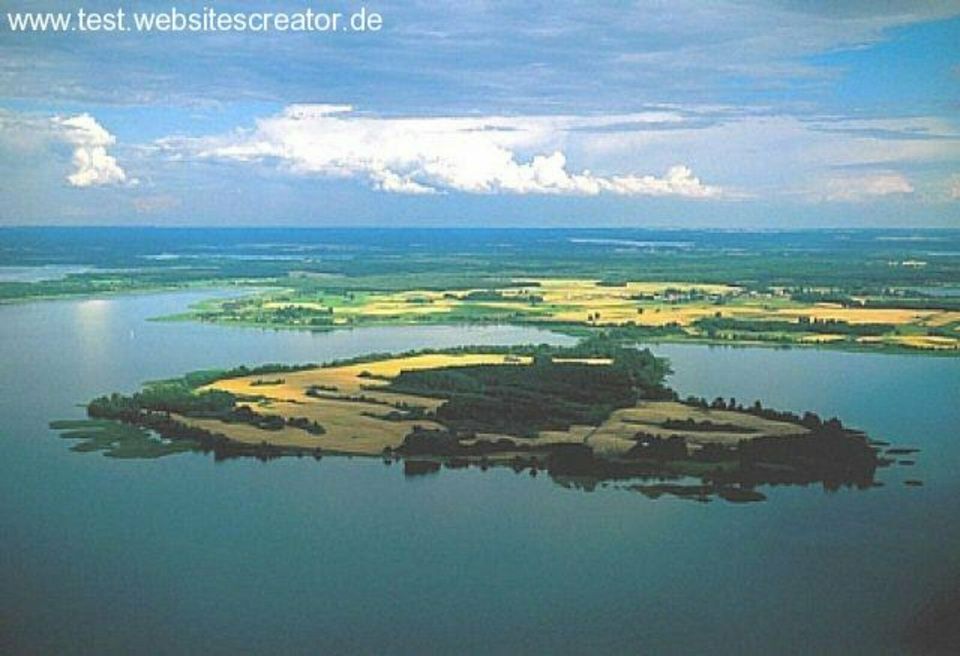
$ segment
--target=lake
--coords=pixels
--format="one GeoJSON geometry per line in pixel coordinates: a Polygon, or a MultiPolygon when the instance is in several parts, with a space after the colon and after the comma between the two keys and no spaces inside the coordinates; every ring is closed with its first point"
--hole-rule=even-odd
{"type": "Polygon", "coordinates": [[[118,461],[95,454],[77,454],[47,426],[49,420],[83,417],[82,403],[103,392],[135,390],[142,382],[204,368],[279,361],[322,361],[370,352],[438,346],[570,341],[542,331],[509,327],[390,327],[313,334],[146,321],[179,310],[211,293],[190,292],[0,306],[0,652],[60,653],[417,652],[664,653],[900,653],[899,637],[916,607],[960,577],[960,478],[960,358],[664,344],[653,349],[673,362],[672,384],[684,395],[731,396],[780,408],[836,416],[879,439],[921,448],[916,466],[881,470],[881,488],[827,492],[819,487],[762,488],[769,501],[742,505],[647,497],[612,487],[585,492],[503,468],[458,470],[413,478],[377,459],[345,458],[216,461],[193,452],[150,461],[118,461]],[[904,487],[907,478],[924,480],[922,488],[904,487]]]}

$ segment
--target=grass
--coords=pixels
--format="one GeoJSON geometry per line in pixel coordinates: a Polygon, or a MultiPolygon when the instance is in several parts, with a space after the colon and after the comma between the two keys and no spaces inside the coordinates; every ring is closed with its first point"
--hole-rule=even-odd
{"type": "Polygon", "coordinates": [[[50,422],[50,428],[61,432],[61,438],[78,441],[70,449],[77,452],[100,452],[109,457],[128,459],[149,459],[192,450],[197,446],[191,442],[182,440],[173,441],[161,439],[149,431],[131,425],[109,420],[88,419],[84,420],[65,420],[50,422]]]}
{"type": "Polygon", "coordinates": [[[445,324],[495,322],[531,325],[581,327],[592,329],[630,326],[671,332],[670,340],[687,340],[810,345],[834,348],[943,352],[960,350],[960,311],[896,308],[845,307],[835,303],[794,301],[786,290],[774,288],[764,294],[734,285],[686,282],[649,282],[627,281],[611,284],[585,278],[540,278],[519,280],[486,288],[410,289],[395,291],[300,291],[290,288],[227,301],[208,302],[194,309],[193,318],[236,325],[321,330],[347,326],[413,324],[445,324]],[[759,322],[839,321],[849,325],[888,324],[895,330],[881,339],[858,340],[851,336],[796,330],[756,332],[736,330],[713,334],[696,324],[700,319],[717,318],[759,322]]]}
{"type": "MultiPolygon", "coordinates": [[[[398,419],[413,405],[432,412],[443,403],[441,399],[382,390],[402,371],[487,364],[530,363],[530,358],[486,353],[464,354],[424,354],[339,366],[319,367],[285,374],[282,383],[270,386],[256,385],[262,377],[255,375],[217,381],[201,389],[219,389],[238,395],[259,414],[274,414],[285,418],[304,417],[323,425],[326,431],[323,435],[313,435],[289,426],[278,430],[265,430],[246,424],[226,424],[218,420],[178,417],[183,422],[246,444],[267,444],[284,447],[305,448],[360,455],[378,455],[386,448],[396,449],[414,428],[441,429],[442,425],[427,419],[398,419]]],[[[709,443],[734,444],[742,440],[771,435],[803,435],[806,429],[790,423],[769,420],[745,413],[698,408],[676,402],[660,401],[641,401],[637,406],[618,410],[599,426],[575,425],[564,431],[542,431],[533,438],[481,433],[464,444],[508,439],[532,449],[563,443],[588,444],[600,455],[617,457],[635,445],[634,436],[640,432],[663,437],[681,434],[694,449],[709,443]],[[663,425],[670,420],[706,421],[734,427],[729,432],[670,429],[663,425]]],[[[610,364],[610,359],[573,358],[567,360],[598,365],[610,364]]]]}
{"type": "Polygon", "coordinates": [[[640,401],[637,406],[615,411],[608,420],[587,435],[583,442],[592,447],[600,455],[619,456],[635,445],[634,436],[640,432],[656,437],[667,438],[676,435],[683,436],[694,450],[712,442],[730,446],[743,440],[766,436],[803,435],[807,430],[795,424],[770,420],[740,412],[696,408],[682,403],[667,401],[640,401]],[[736,427],[729,432],[715,431],[680,430],[663,426],[667,421],[685,421],[708,422],[736,427]]]}
{"type": "Polygon", "coordinates": [[[275,431],[264,430],[245,424],[226,424],[217,420],[177,417],[183,422],[246,444],[268,443],[275,446],[322,449],[326,451],[376,456],[386,448],[397,448],[414,428],[439,429],[441,425],[425,419],[399,419],[387,417],[390,412],[405,412],[406,407],[415,406],[433,411],[442,403],[441,399],[379,390],[402,371],[513,362],[529,362],[529,358],[497,354],[471,353],[467,354],[427,354],[387,359],[343,366],[321,367],[285,374],[282,383],[266,387],[255,383],[263,377],[258,375],[220,380],[202,389],[218,389],[253,399],[245,402],[260,414],[272,414],[286,417],[304,417],[322,424],[326,432],[319,437],[291,427],[275,431]]]}

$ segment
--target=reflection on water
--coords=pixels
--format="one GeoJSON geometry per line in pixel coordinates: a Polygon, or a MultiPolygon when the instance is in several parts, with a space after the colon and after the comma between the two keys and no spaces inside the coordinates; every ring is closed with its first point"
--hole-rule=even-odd
{"type": "Polygon", "coordinates": [[[73,333],[83,354],[87,370],[95,371],[111,367],[111,345],[118,340],[128,336],[118,335],[111,314],[117,303],[109,300],[99,299],[80,300],[76,303],[73,319],[69,325],[64,327],[73,333]]]}
{"type": "Polygon", "coordinates": [[[200,324],[146,322],[147,317],[178,312],[198,294],[111,298],[102,306],[70,301],[0,307],[0,641],[0,652],[295,652],[425,652],[483,651],[698,653],[901,653],[900,635],[914,609],[929,599],[946,573],[960,571],[956,463],[960,457],[960,359],[807,350],[729,349],[684,345],[656,347],[674,361],[673,384],[684,394],[763,399],[765,405],[837,416],[879,438],[922,449],[915,467],[884,471],[885,486],[865,493],[796,487],[765,488],[770,504],[697,504],[665,497],[653,503],[636,493],[602,486],[590,493],[566,490],[543,477],[504,468],[444,470],[416,478],[374,459],[213,460],[193,453],[134,463],[74,453],[46,427],[51,419],[83,417],[77,404],[108,390],[134,390],[145,380],[174,376],[189,370],[276,361],[320,361],[368,352],[460,344],[546,341],[542,332],[505,327],[372,329],[319,334],[232,329],[200,324]],[[924,487],[904,487],[905,478],[922,478],[924,487]]]}

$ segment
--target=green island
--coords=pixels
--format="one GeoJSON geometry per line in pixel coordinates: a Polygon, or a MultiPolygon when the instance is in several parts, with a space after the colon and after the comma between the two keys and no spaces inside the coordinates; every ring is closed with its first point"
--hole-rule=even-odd
{"type": "Polygon", "coordinates": [[[65,438],[77,439],[76,451],[101,451],[112,457],[154,457],[190,450],[212,452],[216,458],[343,455],[380,457],[389,463],[402,461],[406,475],[423,475],[447,468],[505,466],[536,475],[543,471],[559,484],[587,489],[613,483],[655,499],[665,494],[703,501],[719,498],[734,502],[762,501],[764,485],[819,484],[830,490],[848,486],[864,489],[874,486],[876,470],[911,450],[874,442],[835,419],[824,420],[811,411],[800,415],[764,407],[760,401],[745,405],[734,399],[681,398],[663,382],[670,371],[666,360],[608,337],[586,339],[574,346],[471,347],[373,355],[321,365],[275,365],[195,372],[178,379],[148,383],[133,395],[112,394],[89,401],[87,422],[54,422],[65,438]]]}

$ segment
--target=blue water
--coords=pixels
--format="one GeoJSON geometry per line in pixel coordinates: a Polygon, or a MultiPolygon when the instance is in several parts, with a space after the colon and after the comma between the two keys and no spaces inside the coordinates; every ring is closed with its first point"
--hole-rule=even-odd
{"type": "Polygon", "coordinates": [[[818,487],[765,489],[769,502],[746,505],[649,498],[613,487],[586,493],[505,469],[449,471],[413,479],[375,459],[347,458],[215,461],[197,453],[148,461],[117,461],[94,454],[76,454],[47,427],[48,420],[83,416],[77,404],[106,391],[135,389],[141,382],[201,368],[273,361],[321,361],[365,352],[472,343],[506,343],[563,340],[547,333],[510,327],[388,328],[313,334],[145,321],[180,310],[201,294],[180,293],[0,306],[0,652],[81,653],[392,652],[687,653],[900,653],[898,638],[914,608],[960,575],[960,485],[954,468],[960,454],[960,360],[930,357],[677,345],[655,347],[674,362],[673,384],[684,394],[734,396],[792,410],[812,409],[895,442],[922,447],[915,466],[882,471],[883,488],[827,493],[818,487]],[[925,480],[922,488],[903,487],[905,477],[925,480]]]}

